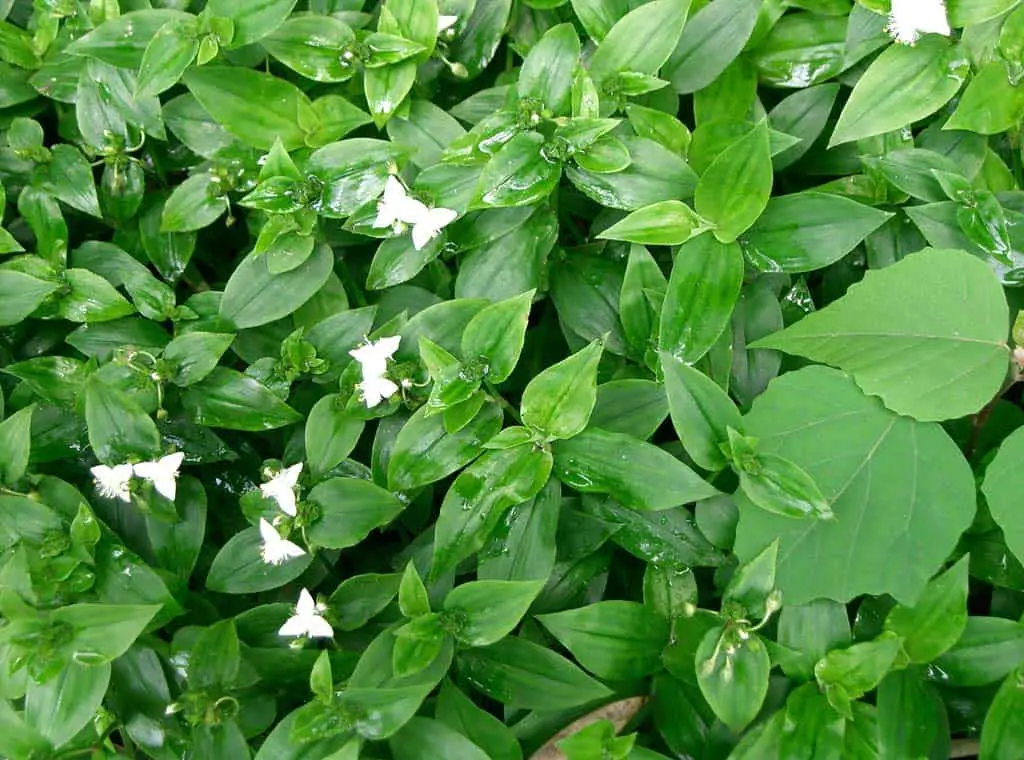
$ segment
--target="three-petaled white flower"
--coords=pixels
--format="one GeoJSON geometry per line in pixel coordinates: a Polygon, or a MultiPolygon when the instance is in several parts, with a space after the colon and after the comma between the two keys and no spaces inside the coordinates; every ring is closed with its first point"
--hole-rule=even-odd
{"type": "Polygon", "coordinates": [[[948,36],[951,32],[944,0],[892,0],[887,30],[897,43],[914,45],[922,34],[934,33],[948,36]]]}
{"type": "Polygon", "coordinates": [[[442,15],[444,14],[438,16],[438,35],[439,35],[455,26],[458,20],[458,16],[454,15],[442,15]]]}
{"type": "Polygon", "coordinates": [[[333,637],[334,633],[330,624],[321,615],[326,609],[324,605],[316,604],[309,592],[304,587],[300,594],[295,610],[295,614],[284,623],[279,630],[279,635],[296,637],[307,636],[311,638],[321,637],[328,638],[333,637]]]}
{"type": "Polygon", "coordinates": [[[266,564],[279,565],[291,559],[307,554],[300,546],[282,537],[273,525],[261,516],[259,524],[259,528],[263,543],[261,550],[261,557],[266,564]]]}
{"type": "Polygon", "coordinates": [[[263,497],[276,501],[280,509],[290,516],[296,516],[296,500],[295,489],[303,466],[302,462],[279,471],[267,482],[259,486],[263,497]]]}
{"type": "Polygon", "coordinates": [[[393,336],[366,343],[348,353],[361,365],[362,381],[355,386],[360,391],[367,407],[372,408],[376,406],[384,399],[389,398],[399,390],[399,386],[386,377],[387,362],[398,349],[400,342],[400,336],[393,336]]]}
{"type": "Polygon", "coordinates": [[[439,234],[442,229],[456,219],[458,215],[456,211],[444,208],[430,208],[420,201],[410,196],[403,184],[392,174],[386,182],[385,188],[377,206],[377,215],[373,224],[375,228],[390,227],[395,234],[403,234],[406,225],[412,225],[412,241],[415,249],[420,250],[439,234]]]}
{"type": "Polygon", "coordinates": [[[158,493],[171,501],[175,501],[176,493],[176,482],[184,456],[184,452],[177,452],[153,461],[144,462],[133,465],[134,475],[152,483],[154,488],[158,493]]]}
{"type": "Polygon", "coordinates": [[[119,499],[126,502],[130,502],[129,484],[133,473],[133,466],[128,463],[114,466],[98,465],[93,467],[89,470],[93,476],[97,489],[102,496],[109,499],[119,499]]]}

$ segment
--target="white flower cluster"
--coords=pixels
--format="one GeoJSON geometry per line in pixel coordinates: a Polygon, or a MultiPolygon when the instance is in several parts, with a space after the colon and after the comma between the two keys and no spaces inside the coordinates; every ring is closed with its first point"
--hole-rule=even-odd
{"type": "Polygon", "coordinates": [[[392,174],[387,180],[383,194],[378,202],[376,219],[372,225],[376,228],[391,228],[395,235],[403,234],[407,225],[412,225],[412,241],[415,249],[420,250],[439,234],[443,228],[455,220],[458,215],[456,211],[444,208],[429,208],[422,202],[408,195],[405,186],[392,174]]]}
{"type": "Polygon", "coordinates": [[[176,497],[176,482],[184,456],[184,452],[176,452],[155,460],[134,464],[126,463],[114,466],[102,465],[93,466],[90,470],[99,493],[106,498],[130,502],[129,484],[132,478],[137,477],[150,482],[158,493],[173,502],[176,497]]]}
{"type": "MultiPolygon", "coordinates": [[[[282,512],[292,517],[296,516],[297,508],[295,489],[303,466],[301,462],[278,472],[267,482],[259,487],[264,497],[275,501],[282,512]]],[[[259,527],[262,540],[261,557],[266,564],[279,565],[288,560],[307,554],[300,546],[282,537],[272,523],[261,517],[259,527]]]]}
{"type": "Polygon", "coordinates": [[[363,344],[348,353],[361,365],[362,381],[356,385],[367,407],[372,408],[378,405],[381,401],[394,395],[399,389],[398,385],[386,377],[387,363],[400,346],[400,336],[380,338],[376,341],[363,344]]]}
{"type": "Polygon", "coordinates": [[[951,32],[944,0],[892,0],[887,30],[897,43],[909,45],[914,45],[922,34],[934,33],[949,36],[951,32]]]}

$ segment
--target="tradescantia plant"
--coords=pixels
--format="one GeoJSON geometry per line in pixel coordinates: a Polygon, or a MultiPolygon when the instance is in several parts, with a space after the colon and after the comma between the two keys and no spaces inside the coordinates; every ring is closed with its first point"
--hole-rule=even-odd
{"type": "Polygon", "coordinates": [[[1015,0],[243,0],[0,0],[0,756],[17,760],[127,758],[222,760],[722,759],[1024,757],[1024,420],[1018,383],[1024,372],[1024,190],[1024,4],[1015,0]]]}

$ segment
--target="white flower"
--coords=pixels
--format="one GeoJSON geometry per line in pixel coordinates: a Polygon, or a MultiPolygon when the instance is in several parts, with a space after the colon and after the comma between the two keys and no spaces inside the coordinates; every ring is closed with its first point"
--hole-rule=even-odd
{"type": "Polygon", "coordinates": [[[368,408],[373,408],[386,398],[391,398],[400,388],[385,376],[388,361],[397,350],[400,344],[401,336],[391,336],[367,343],[349,352],[352,357],[361,365],[362,381],[355,386],[360,391],[368,408]]]}
{"type": "Polygon", "coordinates": [[[260,486],[261,493],[265,498],[275,500],[281,510],[290,516],[296,516],[296,502],[295,487],[303,467],[302,462],[284,469],[275,474],[269,481],[260,486]]]}
{"type": "Polygon", "coordinates": [[[439,35],[451,28],[458,22],[458,16],[452,15],[439,15],[438,22],[438,33],[439,35]]]}
{"type": "Polygon", "coordinates": [[[163,457],[158,460],[135,464],[133,468],[135,475],[151,482],[158,493],[171,501],[175,501],[176,493],[176,481],[180,467],[185,456],[183,452],[177,452],[163,457]]]}
{"type": "Polygon", "coordinates": [[[897,43],[913,45],[922,34],[934,33],[948,36],[951,32],[947,16],[944,0],[892,0],[887,30],[897,43]]]}
{"type": "Polygon", "coordinates": [[[111,467],[106,465],[93,466],[90,471],[99,492],[104,497],[110,499],[119,499],[126,502],[130,502],[129,483],[132,476],[133,468],[131,464],[122,464],[111,467]]]}
{"type": "Polygon", "coordinates": [[[348,352],[361,366],[363,377],[382,375],[386,370],[387,362],[399,348],[401,337],[397,336],[380,338],[376,341],[366,343],[348,352]]]}
{"type": "Polygon", "coordinates": [[[388,179],[382,196],[378,203],[378,213],[373,225],[376,228],[391,227],[395,234],[401,234],[407,225],[413,225],[412,240],[415,250],[421,250],[427,243],[438,235],[442,229],[456,219],[458,215],[456,211],[444,208],[429,208],[423,203],[409,195],[400,181],[392,175],[388,179]]]}
{"type": "Polygon", "coordinates": [[[426,211],[426,206],[421,202],[409,196],[403,184],[393,175],[389,175],[382,195],[377,204],[377,216],[373,224],[375,228],[391,227],[395,234],[403,234],[406,223],[411,223],[426,211]]]}
{"type": "Polygon", "coordinates": [[[414,222],[412,233],[412,241],[415,249],[420,250],[434,238],[438,236],[441,230],[456,219],[458,215],[456,211],[444,208],[434,208],[426,210],[422,216],[414,222]]]}
{"type": "Polygon", "coordinates": [[[377,376],[364,377],[364,380],[355,386],[361,393],[367,408],[372,408],[376,406],[383,400],[392,396],[399,390],[399,386],[382,375],[377,376]]]}
{"type": "Polygon", "coordinates": [[[270,522],[260,517],[259,529],[263,540],[263,545],[261,549],[261,557],[266,564],[279,565],[288,560],[302,556],[306,554],[304,550],[294,543],[282,537],[270,522]]]}
{"type": "Polygon", "coordinates": [[[311,638],[322,637],[329,638],[334,636],[333,627],[319,614],[326,610],[324,606],[316,604],[306,588],[301,591],[294,615],[287,620],[279,630],[279,635],[296,637],[307,636],[311,638]]]}

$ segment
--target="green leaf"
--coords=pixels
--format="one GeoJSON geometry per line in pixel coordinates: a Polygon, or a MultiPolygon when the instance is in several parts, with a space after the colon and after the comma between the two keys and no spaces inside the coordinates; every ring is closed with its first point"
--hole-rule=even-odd
{"type": "Polygon", "coordinates": [[[147,46],[140,65],[136,93],[142,97],[158,95],[174,86],[194,60],[199,49],[198,24],[194,18],[187,18],[182,20],[174,19],[162,26],[147,46]]]}
{"type": "Polygon", "coordinates": [[[398,591],[402,575],[396,573],[388,574],[369,573],[350,577],[341,583],[329,599],[329,606],[334,613],[337,622],[335,627],[343,631],[353,631],[363,627],[367,622],[386,608],[394,599],[398,591]]]}
{"type": "Polygon", "coordinates": [[[252,594],[281,587],[302,575],[313,561],[313,556],[308,553],[299,557],[289,559],[278,565],[267,564],[261,556],[262,540],[258,528],[248,528],[233,535],[219,550],[213,560],[206,578],[206,588],[214,592],[230,594],[252,594]]]}
{"type": "Polygon", "coordinates": [[[996,758],[1004,754],[1014,755],[1024,753],[1024,670],[1019,668],[1005,679],[996,695],[986,715],[981,733],[980,758],[996,758]]]}
{"type": "Polygon", "coordinates": [[[476,357],[484,357],[487,361],[487,379],[493,383],[500,383],[507,379],[515,368],[523,348],[530,311],[535,291],[531,290],[518,296],[500,301],[484,308],[468,323],[462,336],[461,353],[468,361],[476,357]]]}
{"type": "Polygon", "coordinates": [[[227,198],[218,194],[219,186],[213,175],[204,172],[193,175],[175,187],[163,208],[160,229],[161,233],[185,232],[198,230],[210,225],[228,210],[227,198]]]}
{"type": "Polygon", "coordinates": [[[768,114],[769,122],[772,128],[799,139],[799,143],[773,156],[773,165],[776,171],[780,171],[790,166],[806,154],[824,131],[840,88],[837,83],[826,83],[798,90],[778,103],[768,114]]]}
{"type": "Polygon", "coordinates": [[[981,686],[1002,680],[1015,669],[1024,663],[1024,625],[1012,620],[994,617],[969,616],[963,633],[955,645],[936,660],[933,665],[943,674],[943,682],[953,686],[981,686]]]}
{"type": "Polygon", "coordinates": [[[30,405],[10,415],[0,423],[0,482],[12,488],[25,474],[29,463],[31,443],[31,426],[35,405],[30,405]]]}
{"type": "Polygon", "coordinates": [[[758,348],[776,348],[847,370],[866,393],[880,396],[890,409],[923,420],[949,419],[976,412],[996,395],[1007,372],[1007,348],[1004,342],[1008,315],[998,282],[983,261],[961,251],[926,249],[880,271],[871,272],[841,299],[782,331],[752,344],[758,348]],[[954,375],[949,372],[950,361],[959,369],[954,375]]]}
{"type": "Polygon", "coordinates": [[[599,677],[613,680],[641,678],[661,669],[661,653],[669,640],[669,626],[666,620],[645,606],[634,602],[616,601],[604,601],[584,607],[552,614],[541,615],[537,618],[559,642],[569,650],[583,666],[599,677]]]}
{"type": "Polygon", "coordinates": [[[349,216],[371,201],[375,200],[382,194],[389,172],[389,167],[400,155],[399,149],[387,141],[362,138],[355,138],[332,143],[313,152],[307,162],[306,170],[323,184],[320,199],[314,204],[321,215],[330,218],[340,218],[349,216]]]}
{"type": "Polygon", "coordinates": [[[477,576],[482,580],[537,580],[546,581],[550,576],[556,560],[556,537],[561,501],[561,489],[558,480],[551,479],[533,499],[511,508],[480,554],[477,576]]]}
{"type": "Polygon", "coordinates": [[[600,239],[619,240],[646,245],[681,245],[708,228],[707,223],[686,205],[680,201],[669,200],[657,203],[636,210],[597,235],[600,239]]]}
{"type": "Polygon", "coordinates": [[[437,720],[464,735],[485,751],[491,760],[522,760],[523,752],[515,735],[498,719],[475,704],[449,680],[444,680],[437,698],[435,713],[437,720]]]}
{"type": "Polygon", "coordinates": [[[474,3],[472,12],[449,47],[450,60],[460,63],[466,67],[466,75],[471,78],[478,76],[491,61],[500,43],[508,22],[513,0],[493,0],[492,2],[474,3]]]}
{"type": "Polygon", "coordinates": [[[964,557],[951,568],[930,582],[918,602],[911,607],[898,605],[891,610],[885,622],[885,628],[903,638],[903,650],[912,662],[924,664],[934,660],[954,645],[961,636],[967,621],[968,569],[968,558],[964,557]]]}
{"type": "Polygon", "coordinates": [[[200,381],[209,375],[217,366],[220,359],[235,340],[235,335],[231,333],[211,333],[196,331],[178,336],[169,342],[163,352],[163,360],[170,364],[170,375],[169,380],[180,387],[187,387],[200,381]]]}
{"type": "Polygon", "coordinates": [[[656,337],[655,332],[659,316],[650,296],[651,293],[664,293],[667,289],[667,280],[658,263],[644,246],[631,245],[618,301],[619,315],[623,332],[630,346],[647,359],[647,352],[654,347],[656,337]]]}
{"type": "Polygon", "coordinates": [[[720,445],[728,441],[728,428],[742,430],[742,421],[739,411],[725,392],[709,377],[685,362],[663,352],[660,358],[672,424],[687,453],[699,467],[711,471],[719,471],[729,464],[720,445]]]}
{"type": "Polygon", "coordinates": [[[58,302],[58,309],[61,316],[69,321],[92,323],[114,320],[134,313],[134,308],[106,279],[86,269],[72,268],[64,273],[68,289],[58,302]]]}
{"type": "MultiPolygon", "coordinates": [[[[467,133],[456,119],[440,108],[429,101],[416,99],[411,101],[408,116],[391,118],[388,122],[387,132],[393,142],[409,151],[410,160],[419,167],[425,168],[438,164],[447,146],[467,133]]],[[[441,199],[435,198],[436,205],[443,207],[451,207],[441,199]]]]}
{"type": "Polygon", "coordinates": [[[844,737],[846,724],[842,716],[835,712],[814,684],[805,684],[788,695],[785,710],[785,727],[779,745],[779,757],[828,759],[837,760],[849,756],[844,753],[844,737]]]}
{"type": "Polygon", "coordinates": [[[248,431],[264,431],[292,424],[301,420],[302,416],[286,404],[268,388],[256,379],[224,367],[217,367],[203,380],[189,387],[182,395],[182,403],[195,423],[203,426],[248,431]]]}
{"type": "Polygon", "coordinates": [[[505,637],[517,626],[544,585],[542,581],[481,580],[462,584],[450,592],[445,598],[442,616],[452,620],[454,638],[461,644],[472,647],[481,647],[490,645],[505,637]]]}
{"type": "Polygon", "coordinates": [[[898,636],[888,632],[876,639],[852,645],[844,649],[832,650],[814,666],[814,675],[819,685],[824,691],[833,707],[848,718],[853,718],[849,702],[859,698],[876,687],[890,670],[900,653],[901,642],[898,636]]]}
{"type": "Polygon", "coordinates": [[[491,646],[460,652],[456,660],[458,672],[483,693],[506,706],[537,710],[561,710],[568,709],[611,696],[611,691],[566,659],[547,648],[522,638],[508,637],[491,646]]]}
{"type": "Polygon", "coordinates": [[[160,605],[108,604],[79,603],[54,610],[51,614],[51,621],[68,625],[74,632],[69,647],[78,654],[76,658],[94,665],[110,662],[123,655],[141,634],[160,609],[160,605]]]}
{"type": "Polygon", "coordinates": [[[696,651],[695,660],[697,679],[701,692],[718,718],[735,732],[740,732],[753,721],[763,704],[767,691],[771,663],[763,641],[755,634],[743,638],[735,628],[718,626],[705,633],[696,651]]]}
{"type": "Polygon", "coordinates": [[[822,597],[845,601],[865,593],[889,593],[902,603],[915,604],[930,578],[946,559],[975,512],[973,478],[959,450],[940,427],[897,415],[884,408],[878,400],[864,396],[850,379],[836,370],[813,366],[778,377],[756,401],[743,423],[747,434],[759,438],[758,453],[776,453],[803,468],[812,477],[834,512],[835,520],[794,520],[741,505],[735,550],[741,561],[749,560],[767,544],[767,537],[780,537],[778,584],[788,604],[799,604],[822,597]],[[885,505],[899,502],[903,508],[896,513],[885,505]],[[856,430],[848,423],[856,415],[856,430]]]}
{"type": "Polygon", "coordinates": [[[691,0],[655,0],[631,11],[617,21],[600,43],[590,60],[589,73],[597,85],[617,74],[626,71],[647,74],[655,74],[669,58],[675,48],[686,21],[691,0]]]}
{"type": "Polygon", "coordinates": [[[695,92],[712,83],[739,54],[749,39],[757,21],[761,4],[758,0],[718,0],[703,7],[686,25],[675,49],[666,62],[663,73],[678,93],[687,94],[695,92]]]}
{"type": "Polygon", "coordinates": [[[545,138],[537,132],[522,132],[511,139],[491,158],[481,173],[477,189],[478,204],[482,207],[503,207],[531,205],[545,199],[557,186],[561,173],[560,163],[544,155],[545,138]]]}
{"type": "Polygon", "coordinates": [[[1014,7],[1017,3],[1013,0],[950,0],[948,7],[949,22],[955,28],[964,27],[984,22],[997,17],[1014,7]]]}
{"type": "Polygon", "coordinates": [[[315,479],[323,476],[346,459],[355,447],[365,427],[365,421],[346,414],[340,398],[339,394],[328,394],[317,401],[310,411],[306,420],[304,438],[307,461],[312,475],[315,479]]]}
{"type": "Polygon", "coordinates": [[[686,567],[673,567],[662,565],[648,564],[645,569],[643,585],[644,604],[652,608],[660,615],[670,621],[687,615],[696,606],[698,590],[696,579],[691,569],[686,567]]]}
{"type": "Polygon", "coordinates": [[[234,28],[234,34],[229,45],[231,49],[256,42],[271,33],[286,20],[296,4],[296,0],[210,0],[208,13],[215,17],[230,19],[234,28]]]}
{"type": "Polygon", "coordinates": [[[694,203],[697,213],[714,225],[714,234],[721,242],[730,243],[749,228],[763,212],[771,194],[773,174],[766,121],[762,121],[755,128],[723,150],[702,175],[695,192],[694,203]]]}
{"type": "Polygon", "coordinates": [[[878,736],[878,757],[950,757],[950,726],[943,700],[937,690],[925,681],[920,668],[911,668],[890,673],[879,685],[877,694],[878,736]]]}
{"type": "Polygon", "coordinates": [[[301,90],[284,80],[271,75],[244,68],[210,65],[191,69],[184,74],[183,81],[205,110],[226,130],[250,146],[268,151],[279,138],[288,151],[303,147],[307,130],[302,125],[317,122],[310,100],[301,90]]]}
{"type": "Polygon", "coordinates": [[[135,458],[139,460],[149,460],[159,454],[161,439],[156,425],[146,412],[128,395],[94,377],[90,377],[85,386],[85,414],[91,448],[99,460],[110,465],[118,465],[135,458]]]}
{"type": "Polygon", "coordinates": [[[690,144],[691,136],[689,129],[672,115],[655,109],[637,105],[631,103],[626,106],[626,112],[631,125],[638,136],[657,142],[670,151],[677,155],[685,155],[690,144]]]}
{"type": "Polygon", "coordinates": [[[171,524],[157,518],[147,519],[147,535],[157,561],[161,567],[183,579],[190,577],[200,554],[206,529],[207,507],[207,496],[200,482],[192,477],[179,477],[175,505],[179,520],[171,524]]]}
{"type": "Polygon", "coordinates": [[[813,679],[813,666],[831,650],[845,648],[851,644],[851,629],[848,615],[845,605],[826,599],[820,599],[799,605],[784,604],[778,622],[778,644],[798,655],[782,665],[783,671],[791,677],[805,681],[813,679]]]}
{"type": "Polygon", "coordinates": [[[611,524],[617,528],[612,536],[612,541],[636,557],[646,562],[674,566],[719,566],[725,558],[698,529],[692,514],[688,509],[680,508],[653,513],[634,510],[618,504],[608,497],[585,496],[582,503],[584,512],[611,524]]]}
{"type": "Polygon", "coordinates": [[[188,684],[191,689],[209,689],[213,691],[223,691],[233,686],[238,675],[240,663],[240,644],[234,620],[229,619],[218,622],[205,629],[197,638],[190,651],[188,674],[188,684]]]}
{"type": "Polygon", "coordinates": [[[226,284],[219,311],[219,315],[241,329],[261,326],[291,314],[312,298],[325,284],[333,272],[334,254],[328,245],[322,243],[317,245],[312,254],[304,263],[288,272],[273,275],[269,270],[268,257],[251,255],[245,257],[235,270],[226,284]]]}
{"type": "Polygon", "coordinates": [[[960,48],[938,35],[925,35],[915,46],[891,45],[876,58],[858,81],[842,112],[831,137],[830,146],[878,135],[905,127],[932,114],[943,106],[958,92],[966,77],[969,65],[960,48]]]}
{"type": "Polygon", "coordinates": [[[317,545],[338,549],[357,545],[375,529],[387,525],[401,513],[405,506],[396,496],[368,481],[357,478],[332,478],[320,483],[309,492],[307,500],[319,507],[320,515],[307,529],[309,540],[317,545]]]}
{"type": "Polygon", "coordinates": [[[436,525],[431,577],[436,578],[455,567],[459,562],[480,550],[508,508],[533,498],[543,487],[551,472],[552,458],[550,453],[529,444],[501,451],[488,451],[459,475],[446,493],[436,525]]]}
{"type": "Polygon", "coordinates": [[[364,88],[368,106],[375,125],[379,129],[383,127],[402,104],[415,82],[416,76],[416,63],[408,60],[374,68],[367,68],[364,72],[364,88]]]}
{"type": "Polygon", "coordinates": [[[531,380],[523,393],[520,410],[523,424],[540,432],[549,440],[572,438],[585,428],[596,401],[596,380],[598,363],[602,353],[602,344],[600,340],[596,340],[566,359],[549,367],[531,380]]]}
{"type": "Polygon", "coordinates": [[[59,268],[66,266],[69,235],[67,225],[56,199],[48,193],[31,185],[23,189],[17,200],[18,211],[32,230],[36,243],[36,253],[42,257],[53,266],[59,268]]]}
{"type": "Polygon", "coordinates": [[[1024,478],[1019,466],[1024,450],[1024,431],[1019,430],[1010,434],[1002,443],[998,451],[986,469],[982,490],[993,519],[1002,529],[1008,547],[1018,559],[1024,558],[1024,519],[1020,513],[1019,500],[1024,478]]]}
{"type": "Polygon", "coordinates": [[[721,243],[713,235],[705,233],[689,241],[678,249],[669,280],[667,292],[661,309],[659,339],[661,351],[689,364],[694,363],[708,352],[728,325],[742,286],[743,272],[743,255],[737,243],[721,243]]]}
{"type": "Polygon", "coordinates": [[[101,215],[94,177],[90,165],[79,149],[70,145],[58,144],[51,147],[51,160],[46,167],[45,178],[42,183],[42,188],[61,201],[75,209],[100,219],[101,215]]]}
{"type": "Polygon", "coordinates": [[[675,457],[654,445],[633,438],[627,435],[591,428],[568,440],[556,442],[553,447],[555,474],[563,483],[585,493],[607,493],[626,506],[638,509],[660,510],[669,509],[715,495],[718,491],[675,457]]]}
{"type": "Polygon", "coordinates": [[[89,724],[101,705],[110,681],[111,667],[107,662],[97,665],[83,665],[71,660],[57,676],[41,684],[30,679],[25,696],[24,716],[26,723],[34,728],[57,748],[64,746],[89,724]]]}
{"type": "Polygon", "coordinates": [[[10,270],[0,270],[0,326],[8,326],[20,323],[39,307],[49,295],[55,292],[59,287],[57,283],[44,281],[21,272],[10,270]]]}
{"type": "Polygon", "coordinates": [[[571,103],[571,85],[581,50],[579,38],[574,25],[566,23],[554,26],[546,31],[544,35],[530,50],[523,62],[517,84],[517,91],[520,99],[529,98],[537,101],[554,116],[563,116],[569,114],[571,103]]]}
{"type": "Polygon", "coordinates": [[[388,740],[391,753],[395,760],[489,760],[489,756],[486,752],[463,735],[439,721],[415,716],[388,740]]]}
{"type": "Polygon", "coordinates": [[[101,24],[85,35],[75,40],[66,48],[66,52],[96,58],[114,66],[130,69],[138,69],[143,59],[145,50],[153,38],[166,23],[173,20],[187,20],[191,15],[181,11],[167,8],[151,9],[147,8],[124,13],[101,24]]]}
{"type": "Polygon", "coordinates": [[[427,407],[420,407],[403,426],[395,440],[388,466],[388,484],[393,490],[408,491],[439,481],[464,467],[481,453],[483,444],[499,432],[503,416],[500,407],[493,402],[484,404],[479,413],[465,426],[455,433],[448,433],[445,429],[442,415],[429,415],[427,407]]]}
{"type": "Polygon", "coordinates": [[[737,605],[743,610],[745,619],[762,620],[772,612],[769,602],[769,597],[775,589],[775,582],[778,552],[778,541],[773,541],[764,550],[749,561],[739,566],[729,582],[722,596],[723,607],[737,605]]]}
{"type": "Polygon", "coordinates": [[[854,202],[841,196],[814,192],[798,194],[774,198],[769,201],[763,213],[743,237],[744,251],[757,267],[765,271],[794,273],[807,272],[822,269],[842,258],[894,215],[854,202]]]}
{"type": "Polygon", "coordinates": [[[398,602],[401,613],[406,617],[411,619],[431,614],[431,605],[427,590],[413,562],[409,561],[404,570],[398,590],[398,602]]]}
{"type": "Polygon", "coordinates": [[[997,60],[988,63],[974,75],[960,99],[956,109],[943,128],[969,131],[987,135],[1006,131],[1018,123],[1024,114],[1024,87],[1020,87],[1011,77],[1005,61],[997,60]]]}
{"type": "Polygon", "coordinates": [[[355,42],[355,35],[352,29],[342,21],[331,16],[313,14],[305,16],[294,16],[286,20],[270,34],[262,39],[260,43],[269,54],[292,70],[313,81],[329,83],[346,81],[354,75],[354,67],[346,64],[342,56],[348,46],[355,42]]]}
{"type": "Polygon", "coordinates": [[[626,147],[630,156],[630,165],[621,171],[610,174],[591,172],[572,164],[565,165],[565,174],[578,189],[597,203],[612,208],[631,211],[665,200],[682,200],[692,197],[697,181],[696,173],[680,156],[657,142],[645,138],[623,135],[618,138],[626,147]]]}

